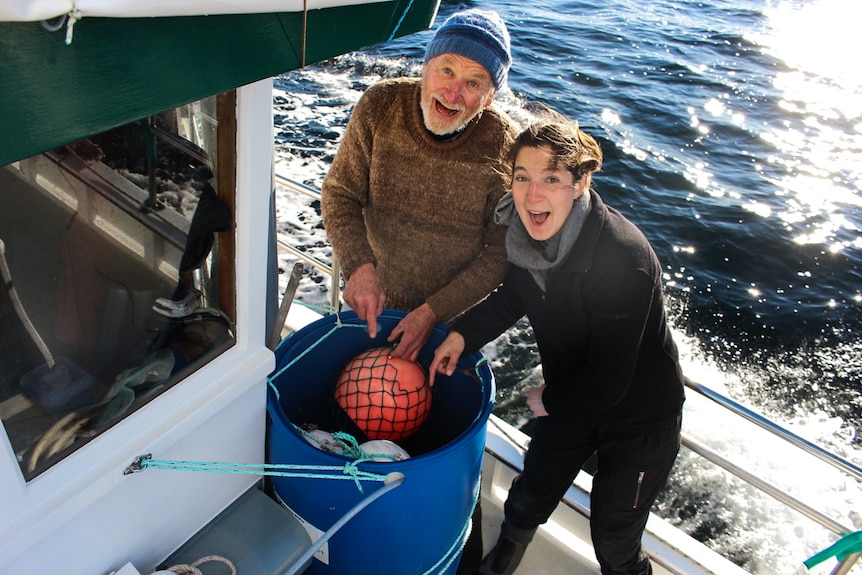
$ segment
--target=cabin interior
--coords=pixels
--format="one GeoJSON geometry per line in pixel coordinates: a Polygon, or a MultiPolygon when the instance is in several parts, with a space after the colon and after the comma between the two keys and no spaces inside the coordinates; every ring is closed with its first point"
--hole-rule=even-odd
{"type": "Polygon", "coordinates": [[[210,97],[0,168],[0,237],[4,287],[0,299],[0,415],[25,478],[30,480],[234,344],[233,311],[219,290],[232,266],[219,266],[219,236],[233,227],[231,208],[223,200],[201,201],[204,191],[214,192],[218,183],[213,176],[218,141],[216,97],[210,97]],[[190,282],[201,298],[180,310],[158,304],[174,297],[190,282]]]}

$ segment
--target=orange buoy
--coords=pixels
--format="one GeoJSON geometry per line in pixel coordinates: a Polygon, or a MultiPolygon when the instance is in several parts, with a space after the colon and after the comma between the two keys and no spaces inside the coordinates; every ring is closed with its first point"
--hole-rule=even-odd
{"type": "Polygon", "coordinates": [[[408,437],[416,431],[428,417],[431,404],[431,394],[426,375],[421,366],[416,362],[390,356],[391,347],[379,347],[360,353],[349,362],[341,374],[335,389],[334,399],[349,419],[371,440],[383,439],[393,441],[408,437]]]}

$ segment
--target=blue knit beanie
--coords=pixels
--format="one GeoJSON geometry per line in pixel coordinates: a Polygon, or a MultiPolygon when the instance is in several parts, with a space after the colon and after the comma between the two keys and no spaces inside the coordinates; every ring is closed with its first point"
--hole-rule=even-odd
{"type": "Polygon", "coordinates": [[[499,90],[506,84],[507,72],[512,60],[510,50],[510,38],[505,24],[496,12],[477,9],[470,9],[451,15],[437,31],[425,50],[425,62],[441,54],[452,53],[468,58],[484,66],[490,74],[495,87],[499,90]]]}

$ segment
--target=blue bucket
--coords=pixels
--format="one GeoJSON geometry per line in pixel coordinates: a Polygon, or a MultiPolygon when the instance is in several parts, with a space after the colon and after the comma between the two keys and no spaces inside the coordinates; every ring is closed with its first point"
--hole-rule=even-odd
{"type": "MultiPolygon", "coordinates": [[[[478,494],[487,420],[493,407],[494,377],[479,353],[461,359],[452,377],[436,376],[429,417],[415,434],[398,443],[412,456],[408,460],[389,462],[366,462],[359,464],[359,470],[381,475],[399,472],[406,478],[401,485],[372,502],[337,531],[318,555],[307,572],[313,574],[374,575],[386,574],[452,574],[456,570],[478,494]]],[[[357,354],[370,348],[388,345],[386,339],[405,312],[384,309],[377,338],[371,339],[353,311],[329,316],[310,324],[284,340],[276,351],[277,368],[268,392],[267,408],[270,418],[267,451],[268,463],[319,466],[342,466],[351,459],[317,449],[304,438],[296,426],[310,423],[328,431],[338,431],[332,400],[335,385],[343,368],[357,354]]],[[[324,478],[272,477],[272,485],[279,500],[305,524],[315,539],[383,483],[361,480],[362,493],[354,481],[324,478]]],[[[437,347],[445,338],[446,326],[437,324],[417,360],[427,368],[437,347]]]]}

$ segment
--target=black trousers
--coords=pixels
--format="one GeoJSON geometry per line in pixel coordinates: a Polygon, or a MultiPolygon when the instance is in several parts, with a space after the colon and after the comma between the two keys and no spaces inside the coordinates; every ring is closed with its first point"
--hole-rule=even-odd
{"type": "Polygon", "coordinates": [[[648,575],[651,571],[650,563],[641,547],[641,540],[651,506],[666,483],[680,447],[681,414],[646,424],[633,424],[595,420],[563,423],[550,417],[540,417],[524,461],[524,472],[514,480],[504,507],[506,520],[516,528],[531,529],[547,521],[581,468],[594,452],[597,456],[597,470],[594,476],[591,498],[591,537],[603,575],[648,575]]]}

